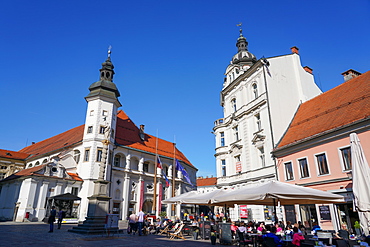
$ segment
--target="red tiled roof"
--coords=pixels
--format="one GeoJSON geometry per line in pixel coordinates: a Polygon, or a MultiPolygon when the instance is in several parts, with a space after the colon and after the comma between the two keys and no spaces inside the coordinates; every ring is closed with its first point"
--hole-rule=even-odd
{"type": "Polygon", "coordinates": [[[28,153],[12,151],[0,149],[0,157],[5,158],[13,159],[22,160],[26,159],[29,155],[28,153]]]}
{"type": "MultiPolygon", "coordinates": [[[[140,131],[139,129],[126,114],[124,111],[120,110],[117,115],[116,138],[115,140],[117,144],[148,152],[155,154],[156,150],[156,137],[145,133],[145,139],[143,142],[140,138],[140,131]]],[[[83,137],[84,125],[81,125],[65,132],[34,144],[24,148],[19,151],[20,152],[31,154],[37,156],[58,150],[82,141],[83,137]]],[[[158,154],[164,156],[172,158],[174,157],[174,144],[165,140],[158,138],[158,154]]],[[[176,158],[191,166],[192,165],[182,152],[176,148],[176,158]]]]}
{"type": "MultiPolygon", "coordinates": [[[[139,129],[126,114],[124,111],[120,110],[117,115],[117,119],[116,134],[115,140],[117,144],[148,152],[155,154],[156,148],[157,138],[149,134],[145,134],[144,142],[140,137],[140,131],[139,129]]],[[[158,144],[157,151],[159,155],[165,156],[170,158],[174,158],[174,144],[165,140],[158,138],[158,144]]],[[[176,159],[180,160],[191,166],[193,166],[183,153],[176,148],[175,152],[176,154],[176,159]]]]}
{"type": "Polygon", "coordinates": [[[217,178],[215,177],[211,177],[209,178],[197,178],[196,182],[198,187],[203,186],[213,186],[217,184],[217,178]]]}
{"type": "Polygon", "coordinates": [[[370,117],[370,71],[367,72],[344,83],[308,101],[300,105],[287,131],[279,143],[277,149],[317,135],[324,132],[329,131],[370,117]]]}
{"type": "Polygon", "coordinates": [[[80,125],[82,126],[79,126],[62,133],[47,139],[31,145],[20,150],[19,152],[22,152],[32,154],[35,156],[41,155],[61,149],[77,143],[82,141],[83,137],[84,125],[80,125]]]}
{"type": "MultiPolygon", "coordinates": [[[[42,174],[37,174],[37,172],[43,169],[46,165],[47,164],[44,164],[30,168],[24,169],[5,178],[6,179],[1,180],[1,182],[12,180],[23,177],[30,176],[42,176],[56,178],[62,179],[61,178],[54,176],[46,176],[42,174]]],[[[63,178],[63,179],[72,180],[83,181],[77,174],[73,173],[69,173],[67,174],[71,176],[71,179],[67,178],[63,178]]]]}

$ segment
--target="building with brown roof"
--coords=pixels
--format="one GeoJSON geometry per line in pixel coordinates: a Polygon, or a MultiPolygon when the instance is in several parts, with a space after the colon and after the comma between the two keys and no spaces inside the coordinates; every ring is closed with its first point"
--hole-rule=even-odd
{"type": "Polygon", "coordinates": [[[127,115],[123,110],[118,110],[121,105],[118,99],[120,93],[113,81],[114,68],[109,55],[99,72],[100,80],[90,85],[89,89],[90,93],[85,97],[87,104],[86,119],[84,124],[42,141],[33,144],[24,148],[18,152],[0,150],[0,164],[5,160],[12,165],[14,174],[9,176],[12,172],[3,175],[5,179],[0,181],[1,191],[0,197],[9,201],[6,205],[0,199],[0,218],[11,219],[22,221],[27,213],[29,220],[42,220],[46,214],[45,202],[60,194],[73,192],[81,199],[78,205],[77,218],[82,222],[89,213],[89,198],[99,198],[102,194],[106,199],[106,212],[118,214],[124,219],[133,212],[138,212],[141,207],[147,213],[154,213],[158,214],[164,211],[169,215],[174,214],[180,215],[180,206],[176,206],[175,213],[171,208],[161,204],[161,200],[176,195],[195,189],[197,170],[174,143],[158,138],[145,132],[144,125],[137,126],[127,115]],[[175,160],[183,167],[183,172],[172,168],[175,160]],[[15,184],[28,183],[21,190],[15,184]],[[50,172],[51,166],[55,166],[56,171],[50,172]],[[41,190],[41,197],[34,196],[41,190]],[[95,189],[97,183],[100,187],[100,191],[95,189]],[[157,155],[161,163],[157,163],[157,155]]]}
{"type": "Polygon", "coordinates": [[[346,81],[342,84],[300,105],[286,132],[279,142],[273,153],[277,160],[278,178],[282,181],[340,194],[347,198],[347,203],[339,205],[303,205],[290,208],[289,210],[297,212],[289,215],[298,215],[297,219],[286,219],[295,222],[299,220],[305,223],[309,226],[316,222],[326,229],[338,229],[342,222],[353,227],[354,220],[358,220],[358,215],[352,211],[352,192],[350,134],[357,133],[362,145],[366,157],[370,159],[370,71],[362,74],[352,70],[343,73],[346,81]],[[322,211],[330,208],[330,213],[323,217],[322,211]]]}

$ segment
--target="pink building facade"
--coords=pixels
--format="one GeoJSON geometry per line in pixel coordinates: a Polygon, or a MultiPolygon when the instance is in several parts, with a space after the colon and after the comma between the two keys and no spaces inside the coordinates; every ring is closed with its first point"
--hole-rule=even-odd
{"type": "Polygon", "coordinates": [[[361,75],[357,72],[350,70],[343,74],[353,72],[354,76],[344,83],[302,104],[299,108],[288,129],[273,152],[277,166],[278,180],[285,182],[339,194],[345,197],[347,203],[334,205],[299,205],[285,206],[283,214],[286,221],[301,221],[309,228],[317,224],[326,230],[338,230],[341,223],[346,223],[350,229],[358,218],[357,212],[353,212],[353,206],[350,139],[349,134],[357,133],[366,156],[370,161],[370,71],[361,75]]]}

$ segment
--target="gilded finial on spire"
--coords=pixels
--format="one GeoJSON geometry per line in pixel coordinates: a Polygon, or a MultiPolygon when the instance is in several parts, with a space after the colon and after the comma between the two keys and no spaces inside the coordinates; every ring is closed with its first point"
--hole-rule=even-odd
{"type": "Polygon", "coordinates": [[[110,45],[109,44],[108,51],[108,58],[110,58],[112,46],[110,45]]]}
{"type": "Polygon", "coordinates": [[[240,30],[240,36],[244,36],[242,34],[242,22],[240,22],[240,23],[235,26],[241,27],[240,28],[239,32],[240,30]]]}

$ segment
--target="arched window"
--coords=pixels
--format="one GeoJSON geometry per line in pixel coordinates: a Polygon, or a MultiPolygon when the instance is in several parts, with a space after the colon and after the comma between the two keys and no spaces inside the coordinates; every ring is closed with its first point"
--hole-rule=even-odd
{"type": "Polygon", "coordinates": [[[47,159],[44,159],[42,163],[47,163],[47,159]]]}
{"type": "Polygon", "coordinates": [[[34,167],[33,166],[33,164],[31,162],[28,166],[28,168],[34,167]]]}
{"type": "Polygon", "coordinates": [[[258,98],[258,88],[256,83],[255,82],[252,86],[253,90],[254,99],[258,98]]]}
{"type": "Polygon", "coordinates": [[[39,166],[40,164],[40,162],[38,160],[35,165],[35,166],[39,166]]]}
{"type": "Polygon", "coordinates": [[[78,162],[79,164],[80,156],[80,151],[78,150],[74,150],[73,158],[77,164],[78,162]]]}
{"type": "Polygon", "coordinates": [[[137,172],[139,165],[139,160],[136,158],[132,158],[130,162],[131,168],[131,170],[136,170],[137,172]]]}
{"type": "Polygon", "coordinates": [[[231,100],[231,104],[233,112],[236,112],[237,111],[236,98],[235,98],[231,100]]]}

